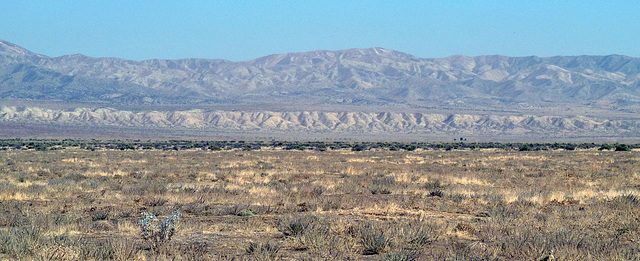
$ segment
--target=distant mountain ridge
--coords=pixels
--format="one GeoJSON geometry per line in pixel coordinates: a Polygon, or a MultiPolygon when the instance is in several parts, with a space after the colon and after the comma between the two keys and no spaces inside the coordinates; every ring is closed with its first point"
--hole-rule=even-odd
{"type": "Polygon", "coordinates": [[[16,45],[1,41],[0,46],[0,62],[6,69],[0,74],[5,84],[8,80],[12,87],[18,84],[30,89],[26,91],[3,88],[0,98],[36,98],[40,94],[67,101],[100,101],[120,103],[141,102],[171,103],[254,102],[261,99],[292,98],[324,103],[404,104],[416,105],[446,99],[478,99],[491,104],[498,100],[509,102],[570,101],[587,102],[605,99],[637,102],[640,95],[640,59],[618,55],[600,56],[561,56],[545,58],[530,57],[482,56],[477,57],[455,56],[439,59],[426,59],[395,51],[379,48],[319,51],[273,55],[242,62],[196,59],[131,61],[117,58],[94,58],[81,55],[70,55],[52,58],[30,52],[16,45]],[[59,90],[81,90],[83,88],[99,91],[86,97],[65,96],[59,90]],[[50,84],[54,93],[44,89],[33,90],[40,82],[50,84]],[[249,101],[242,96],[250,96],[249,101]]]}
{"type": "MultiPolygon", "coordinates": [[[[0,101],[39,101],[64,104],[82,104],[83,109],[111,107],[118,111],[126,111],[129,106],[146,106],[146,111],[184,111],[197,108],[212,112],[216,106],[225,105],[229,108],[252,108],[245,113],[303,112],[313,113],[319,107],[322,113],[374,113],[396,112],[436,114],[433,110],[445,110],[444,115],[467,115],[475,111],[479,115],[502,117],[565,117],[572,120],[581,115],[600,123],[608,121],[609,115],[617,115],[615,120],[636,121],[635,114],[640,113],[640,58],[617,55],[598,56],[512,57],[493,55],[473,57],[457,56],[436,59],[420,58],[401,52],[380,48],[356,49],[277,54],[246,61],[236,62],[217,59],[194,59],[134,61],[117,58],[93,58],[81,54],[49,57],[31,52],[17,45],[0,40],[0,101]]],[[[393,132],[446,132],[447,128],[431,129],[407,122],[404,128],[370,127],[338,129],[344,131],[393,132]]],[[[625,135],[636,135],[635,123],[611,123],[602,127],[567,129],[576,133],[598,131],[615,134],[615,126],[626,126],[625,135]]],[[[298,128],[286,127],[287,131],[337,131],[334,127],[322,127],[325,123],[298,128]]],[[[491,124],[476,128],[481,133],[506,132],[507,125],[491,130],[491,124]]],[[[540,129],[529,129],[529,134],[554,132],[540,129]]],[[[0,120],[19,121],[16,117],[7,117],[5,113],[0,120]]],[[[159,124],[163,128],[172,128],[181,124],[159,124]]],[[[463,132],[473,127],[469,123],[467,128],[458,129],[463,132]]],[[[264,125],[264,131],[274,131],[264,125]]]]}

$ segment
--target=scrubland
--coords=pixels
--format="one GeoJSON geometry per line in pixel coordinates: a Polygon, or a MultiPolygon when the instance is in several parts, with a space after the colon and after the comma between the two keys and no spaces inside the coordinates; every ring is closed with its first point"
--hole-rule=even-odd
{"type": "Polygon", "coordinates": [[[69,148],[55,151],[0,150],[0,259],[23,260],[537,260],[552,254],[556,260],[640,260],[640,155],[638,151],[614,151],[590,149],[531,151],[488,149],[391,151],[383,149],[364,151],[339,150],[313,151],[266,149],[250,151],[236,150],[122,150],[69,148]],[[179,212],[179,219],[167,221],[176,231],[158,242],[143,238],[139,223],[144,213],[155,214],[161,221],[179,212]]]}

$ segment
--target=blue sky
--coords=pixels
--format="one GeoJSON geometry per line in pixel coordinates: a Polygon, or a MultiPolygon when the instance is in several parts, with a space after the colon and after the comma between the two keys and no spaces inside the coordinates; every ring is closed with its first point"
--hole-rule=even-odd
{"type": "Polygon", "coordinates": [[[453,55],[467,55],[471,56],[501,54],[510,56],[599,55],[618,54],[640,57],[640,2],[626,0],[584,1],[456,1],[350,1],[316,0],[298,1],[248,1],[238,0],[216,1],[121,1],[117,0],[94,1],[8,0],[0,2],[0,39],[14,43],[37,53],[52,56],[80,53],[95,57],[119,57],[132,60],[194,58],[228,59],[234,61],[246,60],[277,53],[380,47],[401,51],[423,58],[438,58],[453,55]]]}

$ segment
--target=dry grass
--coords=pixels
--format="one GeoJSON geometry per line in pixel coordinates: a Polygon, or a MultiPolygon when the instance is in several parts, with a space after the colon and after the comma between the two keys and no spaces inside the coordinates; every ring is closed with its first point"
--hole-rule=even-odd
{"type": "Polygon", "coordinates": [[[65,260],[148,260],[329,260],[537,260],[553,250],[557,260],[640,260],[640,159],[637,151],[621,152],[591,150],[522,152],[497,150],[361,151],[292,151],[272,150],[250,151],[132,151],[67,149],[56,151],[5,150],[0,153],[0,259],[65,260]],[[155,252],[141,239],[137,223],[143,211],[165,218],[178,208],[182,212],[176,233],[161,255],[155,252]]]}

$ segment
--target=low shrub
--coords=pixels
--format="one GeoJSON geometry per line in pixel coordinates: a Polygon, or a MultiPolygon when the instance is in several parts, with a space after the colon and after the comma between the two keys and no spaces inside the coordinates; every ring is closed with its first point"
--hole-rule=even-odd
{"type": "Polygon", "coordinates": [[[253,257],[254,260],[279,260],[278,252],[281,250],[281,246],[277,244],[270,241],[262,242],[255,242],[251,241],[245,248],[245,252],[253,257]]]}
{"type": "Polygon", "coordinates": [[[400,224],[395,225],[394,236],[396,238],[408,248],[413,249],[418,249],[437,240],[440,236],[440,230],[436,223],[431,222],[427,222],[421,218],[419,219],[414,219],[406,221],[400,224]]]}
{"type": "Polygon", "coordinates": [[[180,211],[176,209],[172,214],[161,221],[154,215],[146,212],[142,213],[143,217],[138,223],[140,227],[142,239],[146,241],[155,253],[159,253],[166,250],[168,244],[175,232],[179,221],[180,211]]]}
{"type": "Polygon", "coordinates": [[[366,224],[360,228],[360,234],[359,238],[363,248],[363,255],[371,255],[383,253],[387,251],[391,244],[391,238],[387,236],[385,232],[371,224],[366,224]]]}
{"type": "Polygon", "coordinates": [[[444,193],[443,191],[439,189],[435,189],[435,190],[430,191],[429,196],[432,197],[444,197],[444,193]]]}
{"type": "Polygon", "coordinates": [[[293,237],[300,235],[306,230],[312,226],[312,223],[318,220],[315,216],[305,216],[301,217],[288,217],[278,220],[277,229],[286,236],[293,237]]]}

